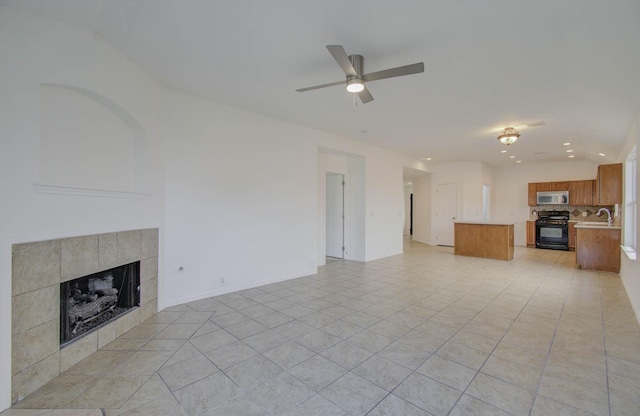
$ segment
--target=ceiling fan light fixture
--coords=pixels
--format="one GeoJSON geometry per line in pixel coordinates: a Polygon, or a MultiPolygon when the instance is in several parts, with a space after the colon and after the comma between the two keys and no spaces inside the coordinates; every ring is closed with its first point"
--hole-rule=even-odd
{"type": "Polygon", "coordinates": [[[509,145],[515,142],[520,136],[520,134],[516,128],[510,127],[508,127],[503,130],[503,132],[496,138],[503,144],[509,145]]]}
{"type": "Polygon", "coordinates": [[[364,90],[364,85],[362,80],[354,77],[355,78],[348,79],[347,82],[347,91],[354,93],[358,93],[364,90]]]}

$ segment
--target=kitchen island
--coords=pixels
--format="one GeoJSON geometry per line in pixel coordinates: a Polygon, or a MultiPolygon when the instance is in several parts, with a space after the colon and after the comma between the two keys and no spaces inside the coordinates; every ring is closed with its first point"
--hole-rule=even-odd
{"type": "Polygon", "coordinates": [[[454,254],[457,255],[486,258],[501,260],[512,260],[514,252],[514,224],[500,223],[468,222],[456,222],[454,225],[454,254]]]}

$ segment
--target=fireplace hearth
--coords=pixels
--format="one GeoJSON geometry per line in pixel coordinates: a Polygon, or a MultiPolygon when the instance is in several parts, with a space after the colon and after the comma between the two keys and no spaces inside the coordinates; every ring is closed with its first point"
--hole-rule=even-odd
{"type": "Polygon", "coordinates": [[[64,282],[60,284],[60,343],[61,347],[72,342],[110,322],[120,315],[140,305],[140,263],[139,261],[64,282]]]}

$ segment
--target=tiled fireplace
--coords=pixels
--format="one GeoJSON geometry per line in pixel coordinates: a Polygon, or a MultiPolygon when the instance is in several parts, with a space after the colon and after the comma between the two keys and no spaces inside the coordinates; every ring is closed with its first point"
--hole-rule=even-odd
{"type": "Polygon", "coordinates": [[[157,311],[158,261],[158,229],[145,229],[113,233],[85,236],[13,245],[12,252],[12,404],[22,399],[67,369],[152,315],[157,311]],[[60,284],[74,279],[134,262],[140,262],[140,306],[118,316],[111,322],[60,348],[60,284]]]}

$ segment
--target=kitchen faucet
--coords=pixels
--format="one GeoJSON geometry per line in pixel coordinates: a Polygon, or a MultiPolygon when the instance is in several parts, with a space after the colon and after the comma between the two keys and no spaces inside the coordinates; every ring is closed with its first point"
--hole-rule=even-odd
{"type": "Polygon", "coordinates": [[[602,211],[604,211],[607,213],[608,217],[608,225],[611,226],[612,224],[612,217],[610,211],[606,208],[600,208],[595,215],[600,216],[602,211]]]}

